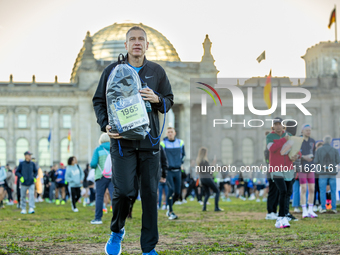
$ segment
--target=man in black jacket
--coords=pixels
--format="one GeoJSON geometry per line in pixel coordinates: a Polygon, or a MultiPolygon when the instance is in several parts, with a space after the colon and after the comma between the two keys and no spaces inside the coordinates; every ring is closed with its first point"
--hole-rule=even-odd
{"type": "Polygon", "coordinates": [[[33,154],[28,151],[24,152],[25,160],[20,163],[16,171],[16,176],[18,176],[18,180],[20,180],[21,184],[21,210],[22,208],[21,214],[26,214],[26,197],[27,189],[29,192],[29,209],[28,213],[30,214],[34,213],[35,202],[34,198],[34,194],[36,178],[38,173],[38,170],[35,163],[31,161],[31,155],[33,154]]]}
{"type": "MultiPolygon", "coordinates": [[[[115,189],[113,194],[112,205],[113,215],[111,223],[111,236],[105,247],[106,254],[120,254],[121,250],[121,241],[125,234],[124,226],[127,215],[128,215],[131,202],[136,195],[135,182],[135,175],[140,183],[143,215],[142,220],[141,243],[143,254],[157,254],[154,249],[158,241],[157,212],[157,195],[159,163],[159,144],[154,146],[147,136],[144,140],[128,140],[124,139],[117,133],[110,133],[111,126],[108,125],[108,119],[106,99],[106,91],[107,81],[111,71],[118,63],[117,62],[109,65],[103,72],[93,99],[93,105],[97,118],[97,122],[100,126],[103,132],[107,132],[111,139],[110,153],[113,160],[112,169],[112,179],[115,189]],[[120,156],[118,142],[120,143],[123,156],[120,156]]],[[[148,87],[140,91],[142,97],[151,103],[152,111],[148,112],[150,132],[152,137],[158,137],[159,133],[159,127],[158,112],[164,113],[164,104],[167,112],[173,105],[173,95],[169,81],[163,68],[159,65],[150,61],[145,58],[145,52],[148,48],[147,36],[144,30],[139,27],[133,27],[126,33],[126,38],[125,47],[128,53],[126,57],[128,64],[138,72],[140,78],[147,83],[148,87]]]]}

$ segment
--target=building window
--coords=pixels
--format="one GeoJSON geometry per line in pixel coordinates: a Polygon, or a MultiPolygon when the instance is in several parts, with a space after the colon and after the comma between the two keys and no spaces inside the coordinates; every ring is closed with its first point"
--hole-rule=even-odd
{"type": "Polygon", "coordinates": [[[4,128],[4,115],[2,114],[0,114],[0,128],[4,128]]]}
{"type": "Polygon", "coordinates": [[[242,143],[243,159],[243,161],[245,165],[249,165],[253,164],[254,160],[254,150],[253,141],[249,138],[245,138],[242,143]]]}
{"type": "Polygon", "coordinates": [[[23,114],[19,114],[21,115],[18,115],[18,127],[21,128],[26,128],[27,126],[27,115],[23,114]]]}
{"type": "Polygon", "coordinates": [[[332,59],[332,69],[333,73],[337,73],[338,66],[337,59],[332,59]]]}
{"type": "Polygon", "coordinates": [[[63,128],[71,128],[72,126],[71,119],[71,115],[63,115],[63,128]]]}
{"type": "Polygon", "coordinates": [[[27,139],[23,138],[21,138],[17,140],[16,147],[16,163],[19,164],[19,161],[23,161],[25,159],[24,154],[25,152],[29,150],[29,145],[27,139]]]}
{"type": "Polygon", "coordinates": [[[229,165],[233,163],[233,143],[231,139],[229,138],[225,138],[222,140],[222,144],[221,153],[223,165],[229,165]]]}
{"type": "Polygon", "coordinates": [[[47,138],[41,138],[38,145],[38,161],[40,166],[47,166],[51,165],[50,158],[50,156],[49,143],[47,138]]]}
{"type": "Polygon", "coordinates": [[[40,115],[40,124],[41,128],[49,128],[49,115],[40,115]]]}
{"type": "Polygon", "coordinates": [[[0,138],[0,162],[1,166],[5,166],[7,162],[6,155],[6,141],[2,138],[0,138]]]}
{"type": "Polygon", "coordinates": [[[68,140],[69,139],[65,138],[61,140],[60,147],[60,153],[61,157],[60,161],[66,165],[69,157],[73,156],[73,142],[68,140]]]}

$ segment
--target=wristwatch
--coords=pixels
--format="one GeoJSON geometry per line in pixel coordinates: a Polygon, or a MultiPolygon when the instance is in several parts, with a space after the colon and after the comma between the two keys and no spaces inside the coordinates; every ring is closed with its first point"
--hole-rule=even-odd
{"type": "Polygon", "coordinates": [[[159,102],[157,103],[161,103],[162,101],[162,99],[159,95],[158,98],[159,102]]]}

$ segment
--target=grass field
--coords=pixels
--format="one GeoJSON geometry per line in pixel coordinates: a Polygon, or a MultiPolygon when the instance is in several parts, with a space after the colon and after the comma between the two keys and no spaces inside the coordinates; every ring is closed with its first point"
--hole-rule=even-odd
{"type": "MultiPolygon", "coordinates": [[[[300,221],[291,222],[291,228],[285,229],[276,229],[274,225],[275,221],[264,220],[266,208],[266,203],[257,203],[253,201],[241,201],[235,199],[231,202],[220,202],[220,206],[225,212],[214,212],[212,205],[208,205],[208,212],[201,212],[201,206],[195,201],[180,205],[175,205],[174,209],[179,218],[176,222],[168,220],[164,211],[159,210],[159,231],[160,237],[157,248],[158,254],[312,254],[340,254],[340,214],[327,213],[320,216],[316,219],[301,219],[301,215],[295,215],[300,221]]],[[[94,218],[94,207],[83,207],[79,204],[79,212],[75,213],[71,211],[70,201],[66,205],[60,206],[44,203],[36,203],[36,213],[32,215],[21,215],[20,210],[13,206],[8,206],[0,211],[0,254],[104,254],[104,246],[109,236],[110,213],[103,215],[103,225],[91,225],[90,221],[94,218]]],[[[126,236],[122,244],[123,250],[123,255],[132,254],[141,254],[139,240],[141,224],[141,206],[138,200],[133,210],[133,218],[128,220],[126,224],[126,236]]]]}

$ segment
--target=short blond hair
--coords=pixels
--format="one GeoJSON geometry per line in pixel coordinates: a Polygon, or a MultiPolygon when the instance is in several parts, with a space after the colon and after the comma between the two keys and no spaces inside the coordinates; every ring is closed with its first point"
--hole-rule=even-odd
{"type": "Polygon", "coordinates": [[[107,133],[102,133],[99,139],[99,141],[98,141],[100,145],[103,143],[110,142],[110,139],[107,133]]]}

